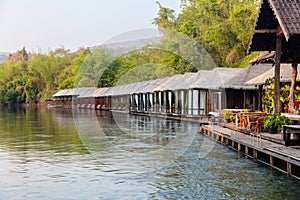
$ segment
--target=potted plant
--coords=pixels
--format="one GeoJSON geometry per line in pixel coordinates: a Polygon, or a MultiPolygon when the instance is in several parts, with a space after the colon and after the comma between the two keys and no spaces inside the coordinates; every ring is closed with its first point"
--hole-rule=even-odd
{"type": "Polygon", "coordinates": [[[268,116],[264,117],[264,128],[268,130],[268,132],[272,133],[276,133],[280,132],[280,129],[282,125],[286,125],[291,124],[291,122],[289,118],[283,115],[271,114],[268,116]]]}
{"type": "Polygon", "coordinates": [[[228,123],[229,121],[230,123],[230,118],[231,114],[229,110],[224,110],[224,114],[223,112],[224,118],[224,122],[228,123]]]}

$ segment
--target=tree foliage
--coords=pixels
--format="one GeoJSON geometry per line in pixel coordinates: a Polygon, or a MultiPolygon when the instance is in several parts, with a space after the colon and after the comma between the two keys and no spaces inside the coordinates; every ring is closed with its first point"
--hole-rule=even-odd
{"type": "Polygon", "coordinates": [[[36,103],[53,97],[51,96],[60,89],[71,88],[74,82],[74,77],[77,73],[78,69],[89,50],[86,49],[72,53],[64,49],[58,49],[54,51],[50,51],[48,55],[42,54],[28,53],[24,48],[20,51],[18,51],[14,54],[10,55],[6,61],[0,65],[0,103],[4,104],[7,103],[36,103]]]}
{"type": "Polygon", "coordinates": [[[162,32],[170,29],[178,31],[194,39],[202,45],[210,54],[218,66],[237,67],[244,57],[245,57],[249,39],[257,10],[258,0],[187,0],[178,16],[174,18],[175,12],[160,5],[158,16],[154,20],[154,22],[162,32]]]}

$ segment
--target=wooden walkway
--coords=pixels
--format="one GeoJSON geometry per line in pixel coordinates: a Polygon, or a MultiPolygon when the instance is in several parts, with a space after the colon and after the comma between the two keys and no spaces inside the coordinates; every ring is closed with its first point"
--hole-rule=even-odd
{"type": "MultiPolygon", "coordinates": [[[[282,134],[281,133],[273,134],[266,132],[257,133],[262,137],[262,138],[276,143],[281,144],[282,136],[282,134]]],[[[223,127],[228,128],[228,129],[237,131],[245,134],[250,135],[250,131],[245,128],[239,127],[238,128],[235,124],[231,123],[222,123],[224,124],[219,124],[223,127]]]]}
{"type": "Polygon", "coordinates": [[[300,150],[295,148],[285,146],[280,144],[281,134],[260,133],[256,136],[252,135],[254,134],[246,133],[246,134],[235,128],[233,129],[228,128],[228,126],[225,127],[217,125],[201,125],[201,133],[215,140],[220,143],[225,145],[235,150],[244,154],[248,157],[251,157],[257,160],[281,171],[295,178],[300,179],[300,150]]]}

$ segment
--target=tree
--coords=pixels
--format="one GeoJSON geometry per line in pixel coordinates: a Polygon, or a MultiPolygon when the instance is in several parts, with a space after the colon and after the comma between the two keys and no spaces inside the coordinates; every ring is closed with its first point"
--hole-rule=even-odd
{"type": "Polygon", "coordinates": [[[218,66],[227,66],[237,67],[246,54],[247,46],[255,17],[258,0],[187,0],[178,16],[174,18],[174,13],[166,8],[160,6],[158,16],[154,19],[154,23],[158,26],[158,28],[164,32],[168,29],[175,30],[184,34],[194,39],[208,51],[218,66]]]}

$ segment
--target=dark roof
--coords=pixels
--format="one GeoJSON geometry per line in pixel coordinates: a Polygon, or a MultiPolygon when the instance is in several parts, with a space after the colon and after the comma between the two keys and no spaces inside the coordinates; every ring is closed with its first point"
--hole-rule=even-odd
{"type": "Polygon", "coordinates": [[[271,6],[274,11],[277,18],[285,36],[286,40],[288,41],[291,36],[295,35],[300,33],[300,1],[298,0],[269,0],[271,6]]]}
{"type": "Polygon", "coordinates": [[[252,65],[256,65],[262,63],[268,63],[275,64],[275,51],[270,52],[266,51],[262,51],[261,53],[260,51],[260,54],[251,60],[250,61],[249,63],[252,65]]]}
{"type": "Polygon", "coordinates": [[[290,51],[295,49],[298,50],[300,49],[300,0],[261,0],[261,1],[257,16],[252,33],[249,45],[248,51],[274,51],[276,47],[276,38],[278,30],[278,24],[281,27],[285,40],[283,40],[282,49],[283,52],[287,53],[290,51]]]}

